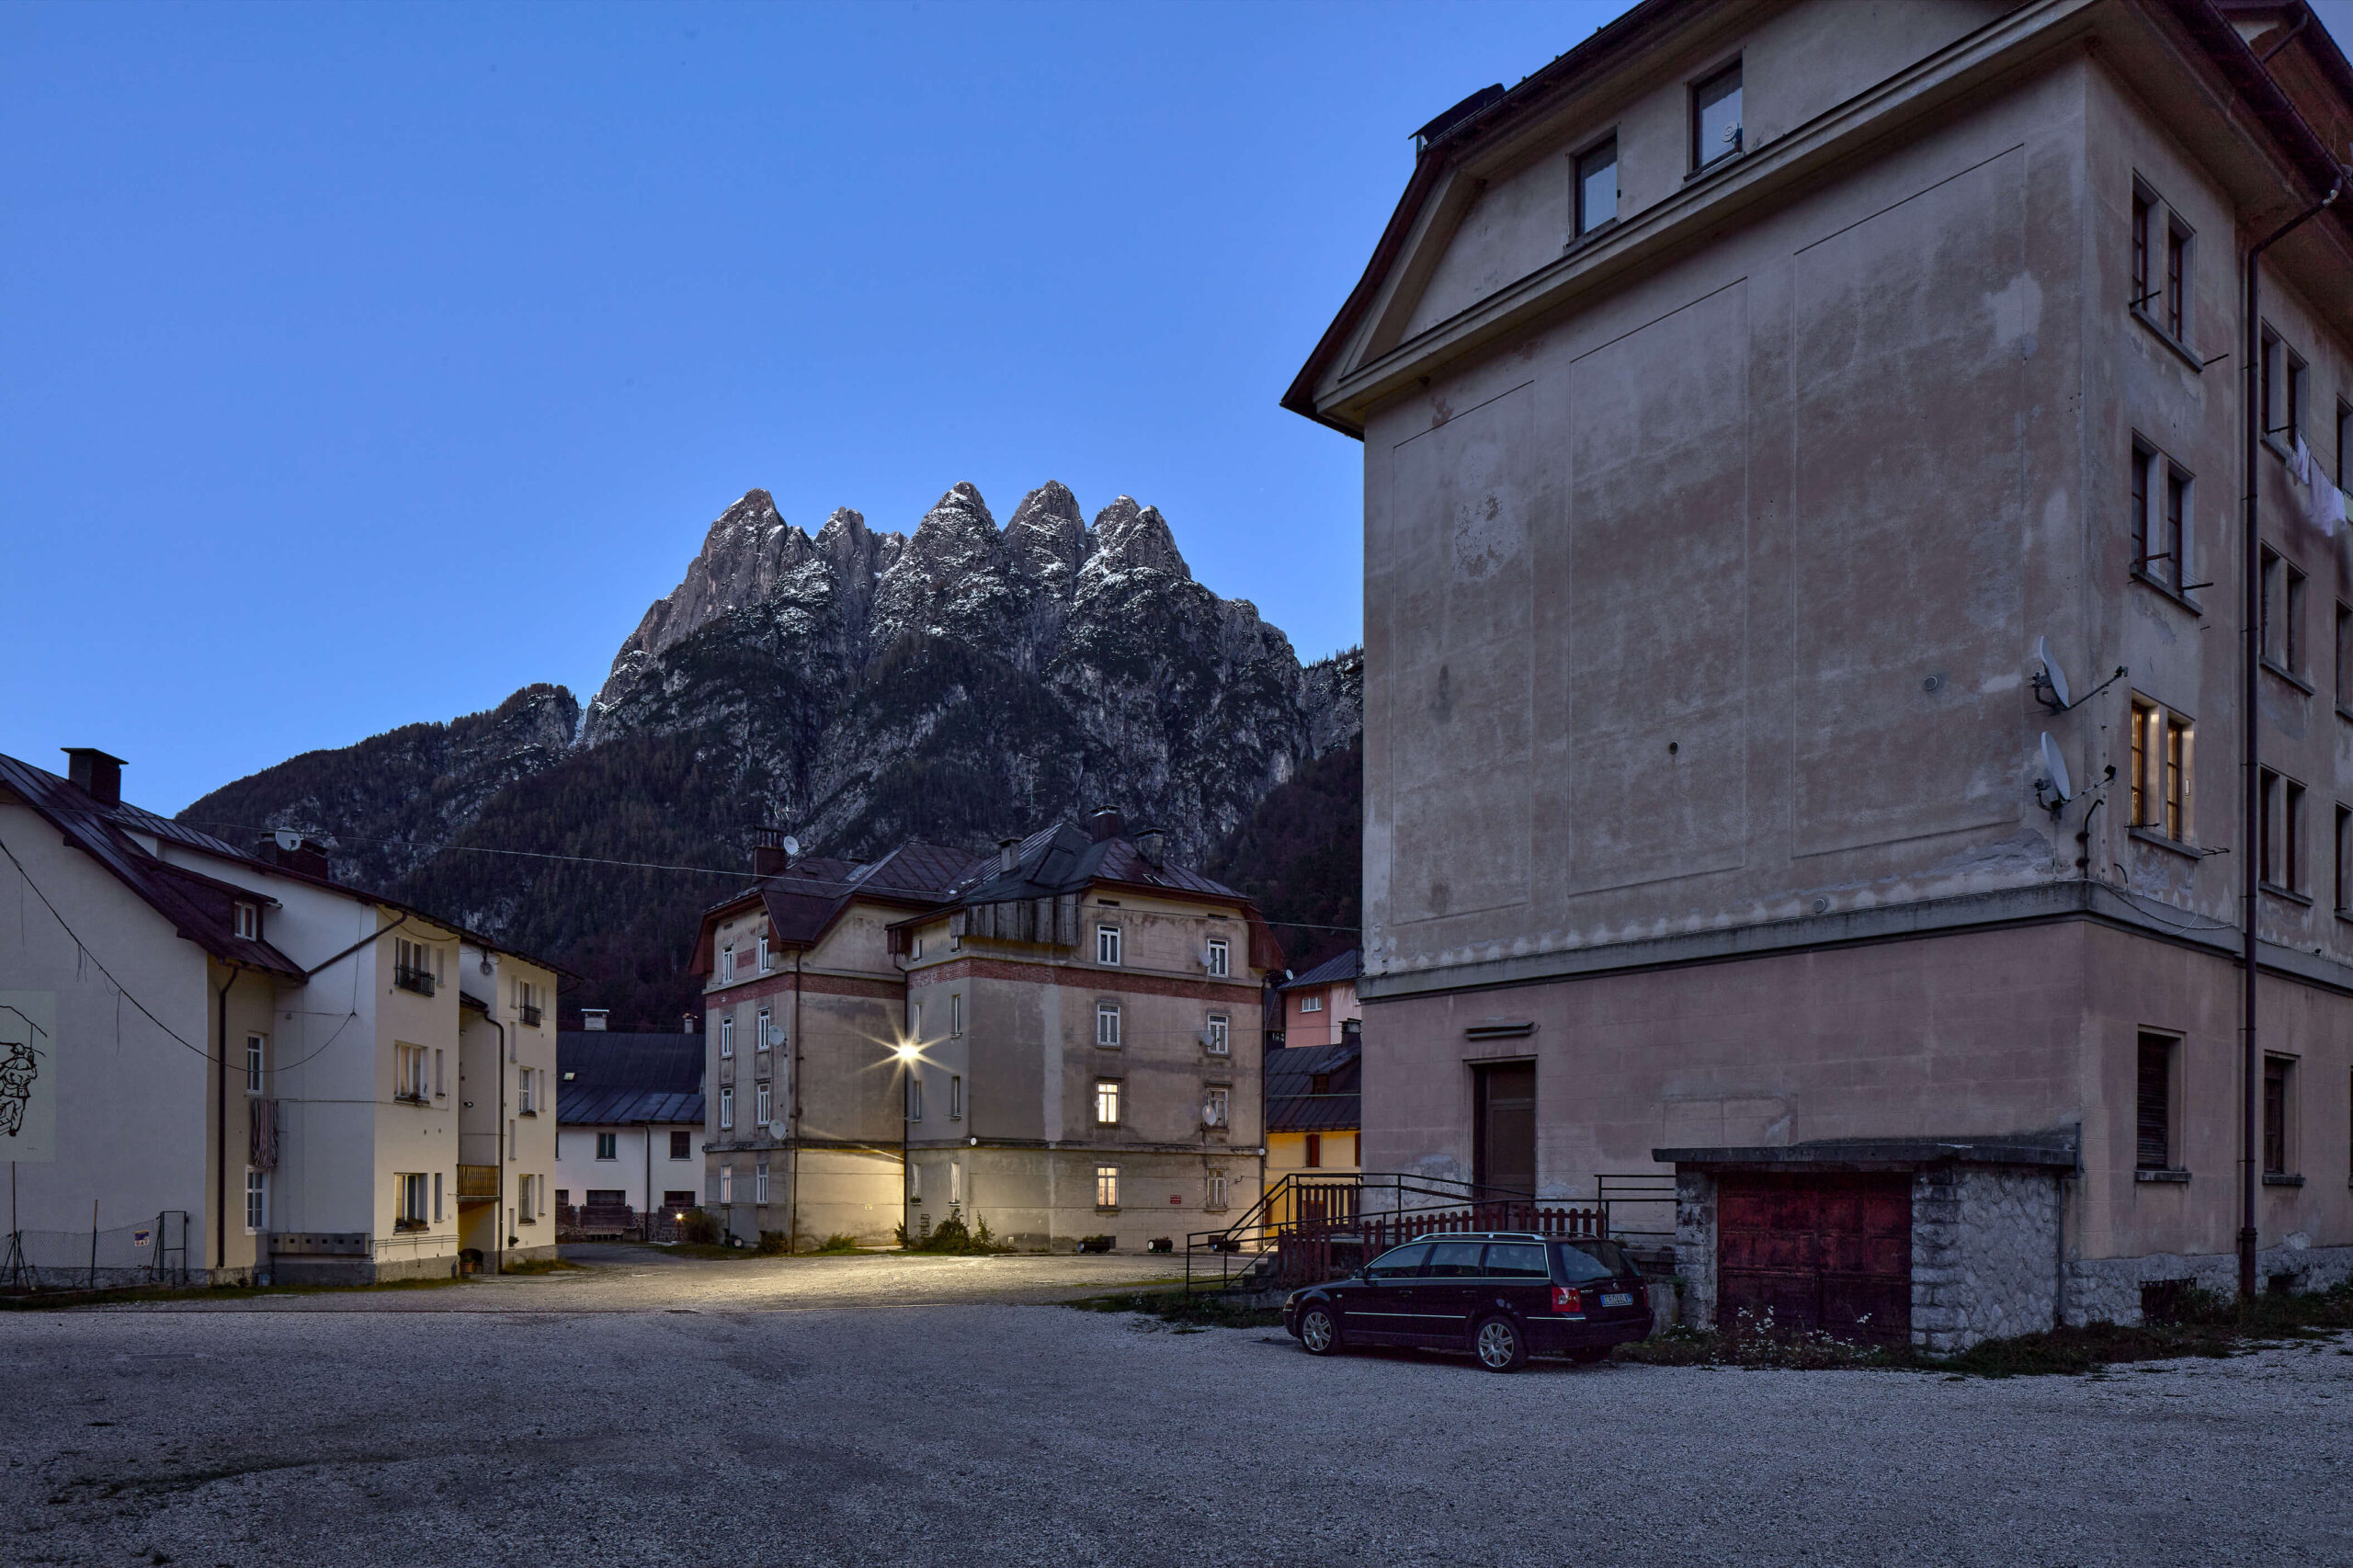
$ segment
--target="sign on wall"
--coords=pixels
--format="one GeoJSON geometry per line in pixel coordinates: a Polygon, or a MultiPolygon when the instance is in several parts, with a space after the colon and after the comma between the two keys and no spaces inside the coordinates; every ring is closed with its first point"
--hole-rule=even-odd
{"type": "Polygon", "coordinates": [[[51,1163],[55,1157],[54,1129],[58,1056],[55,1033],[55,995],[54,992],[0,991],[0,1159],[20,1163],[51,1163]]]}

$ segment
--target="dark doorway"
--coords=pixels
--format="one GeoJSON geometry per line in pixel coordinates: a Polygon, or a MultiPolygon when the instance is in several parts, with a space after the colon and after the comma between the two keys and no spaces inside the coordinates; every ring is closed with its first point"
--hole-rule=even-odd
{"type": "Polygon", "coordinates": [[[1819,1329],[1848,1340],[1904,1345],[1910,1339],[1911,1176],[1909,1174],[1723,1175],[1718,1186],[1718,1324],[1726,1328],[1759,1326],[1768,1312],[1778,1329],[1819,1329]]]}
{"type": "Polygon", "coordinates": [[[1535,1063],[1515,1062],[1474,1067],[1473,1149],[1474,1182],[1495,1193],[1511,1193],[1532,1198],[1537,1190],[1535,1063]]]}

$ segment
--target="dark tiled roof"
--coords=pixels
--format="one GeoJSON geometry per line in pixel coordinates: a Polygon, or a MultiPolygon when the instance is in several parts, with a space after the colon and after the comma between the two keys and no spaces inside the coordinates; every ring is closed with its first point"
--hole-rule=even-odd
{"type": "Polygon", "coordinates": [[[671,1122],[700,1123],[704,1119],[704,1037],[699,1033],[648,1033],[591,1030],[560,1032],[558,1039],[558,1120],[565,1125],[607,1125],[671,1122]]]}
{"type": "Polygon", "coordinates": [[[1285,983],[1279,988],[1285,992],[1320,988],[1338,983],[1354,982],[1359,974],[1359,950],[1352,948],[1285,983]]]}
{"type": "Polygon", "coordinates": [[[1360,1047],[1352,1041],[1336,1044],[1272,1050],[1265,1054],[1267,1127],[1268,1131],[1320,1131],[1360,1128],[1361,1072],[1360,1047]],[[1326,1092],[1319,1095],[1313,1090],[1316,1074],[1329,1074],[1326,1092]]]}
{"type": "Polygon", "coordinates": [[[1002,870],[996,856],[983,858],[950,892],[949,903],[967,905],[1031,899],[1083,891],[1097,881],[1113,881],[1242,901],[1242,893],[1183,866],[1148,861],[1132,836],[1118,835],[1097,840],[1087,831],[1068,823],[1059,823],[1029,835],[1015,848],[1016,865],[1012,870],[1002,870]]]}
{"type": "Polygon", "coordinates": [[[921,908],[939,903],[955,880],[975,862],[972,852],[912,841],[870,862],[814,857],[795,860],[784,872],[749,883],[706,910],[690,971],[699,975],[712,972],[712,938],[719,918],[756,897],[768,915],[772,946],[781,949],[808,948],[819,941],[854,900],[864,898],[921,908]]]}
{"type": "Polygon", "coordinates": [[[130,835],[141,832],[233,861],[252,858],[220,840],[131,806],[104,804],[64,778],[0,755],[0,781],[63,835],[66,843],[84,851],[174,926],[176,932],[220,960],[300,981],[303,969],[268,942],[236,936],[234,904],[238,901],[270,903],[266,896],[166,862],[147,852],[130,835]]]}

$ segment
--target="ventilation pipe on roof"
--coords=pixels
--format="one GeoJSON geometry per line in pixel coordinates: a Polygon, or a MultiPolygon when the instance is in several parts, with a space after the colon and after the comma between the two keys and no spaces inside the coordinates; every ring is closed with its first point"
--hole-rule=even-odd
{"type": "Polygon", "coordinates": [[[93,747],[62,747],[69,759],[69,778],[71,782],[103,806],[113,807],[121,801],[121,770],[125,761],[93,747]]]}
{"type": "Polygon", "coordinates": [[[1123,832],[1124,821],[1120,812],[1107,808],[1098,810],[1090,815],[1089,824],[1093,842],[1102,842],[1118,836],[1123,832]]]}
{"type": "Polygon", "coordinates": [[[1005,873],[1009,873],[1017,869],[1019,838],[1006,837],[999,840],[999,871],[1005,873]]]}

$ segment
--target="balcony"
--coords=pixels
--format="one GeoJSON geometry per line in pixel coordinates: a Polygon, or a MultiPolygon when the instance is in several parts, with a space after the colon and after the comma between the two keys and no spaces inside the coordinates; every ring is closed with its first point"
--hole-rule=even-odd
{"type": "Polygon", "coordinates": [[[498,1195],[498,1166],[494,1165],[459,1165],[457,1172],[456,1196],[459,1202],[485,1201],[494,1200],[498,1195]]]}
{"type": "Polygon", "coordinates": [[[393,983],[396,988],[412,992],[428,998],[435,994],[435,981],[432,972],[428,970],[407,965],[397,965],[394,970],[393,983]]]}
{"type": "Polygon", "coordinates": [[[534,1004],[522,1004],[517,1009],[519,1018],[522,1024],[530,1027],[538,1027],[541,1024],[542,1013],[540,1007],[534,1004]]]}

